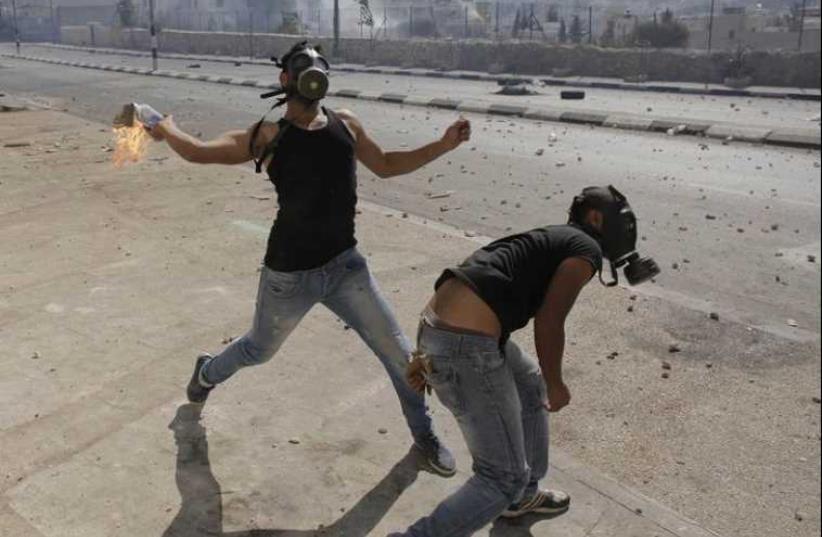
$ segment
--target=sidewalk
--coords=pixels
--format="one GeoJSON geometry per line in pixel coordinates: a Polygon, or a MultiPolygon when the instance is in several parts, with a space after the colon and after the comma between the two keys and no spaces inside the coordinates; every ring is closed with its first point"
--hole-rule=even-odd
{"type": "MultiPolygon", "coordinates": [[[[744,97],[754,97],[816,101],[822,100],[822,94],[819,89],[759,86],[742,89],[735,89],[719,84],[707,84],[692,82],[676,82],[654,81],[633,83],[614,78],[574,76],[563,77],[549,76],[533,76],[510,73],[492,73],[462,70],[458,71],[447,71],[419,68],[404,68],[389,66],[370,66],[355,64],[340,64],[333,66],[335,70],[349,72],[417,76],[462,80],[508,81],[513,80],[526,80],[552,86],[564,86],[576,88],[594,88],[632,91],[744,97]]],[[[207,61],[271,66],[271,61],[237,57],[196,55],[161,52],[161,57],[197,61],[207,61]]],[[[37,46],[51,48],[108,54],[147,57],[152,55],[148,52],[136,50],[96,47],[85,47],[47,43],[37,43],[37,46]]]]}
{"type": "MultiPolygon", "coordinates": [[[[543,102],[532,102],[527,96],[517,101],[499,96],[495,99],[475,94],[466,97],[453,97],[453,91],[429,91],[421,93],[404,88],[374,90],[374,80],[367,84],[351,84],[355,87],[333,87],[328,95],[342,98],[379,101],[410,106],[432,107],[509,117],[520,117],[541,121],[581,124],[622,129],[656,132],[669,135],[696,135],[729,141],[738,141],[805,148],[821,148],[822,141],[818,124],[803,122],[801,126],[795,123],[785,124],[773,119],[772,123],[729,121],[727,115],[697,113],[686,106],[661,114],[646,111],[644,100],[641,104],[642,114],[638,111],[626,112],[621,106],[603,108],[587,103],[579,107],[566,103],[552,106],[543,102]]],[[[99,63],[97,57],[82,59],[23,54],[0,53],[0,57],[42,62],[49,64],[221,84],[269,89],[278,86],[270,72],[237,73],[215,68],[188,70],[185,63],[180,63],[173,68],[154,71],[145,66],[123,65],[123,61],[107,64],[99,63]]],[[[772,115],[778,118],[779,110],[774,110],[772,115]]]]}
{"type": "MultiPolygon", "coordinates": [[[[455,423],[436,401],[432,402],[436,423],[459,457],[460,473],[450,481],[417,471],[395,396],[380,366],[351,331],[320,307],[310,313],[271,363],[241,373],[215,391],[203,409],[185,403],[183,390],[197,349],[218,350],[228,338],[243,334],[252,313],[258,265],[273,212],[274,195],[268,183],[238,167],[196,167],[171,156],[165,146],[153,145],[145,162],[117,171],[111,166],[109,127],[50,111],[0,113],[0,343],[4,348],[0,381],[0,533],[5,537],[253,536],[381,536],[410,524],[468,477],[471,465],[455,423]]],[[[478,536],[709,537],[715,534],[554,449],[549,483],[573,495],[572,511],[551,520],[533,518],[512,524],[499,522],[478,536]]],[[[406,331],[411,332],[417,312],[441,268],[471,251],[477,243],[458,231],[364,203],[358,221],[361,246],[406,331]]]]}

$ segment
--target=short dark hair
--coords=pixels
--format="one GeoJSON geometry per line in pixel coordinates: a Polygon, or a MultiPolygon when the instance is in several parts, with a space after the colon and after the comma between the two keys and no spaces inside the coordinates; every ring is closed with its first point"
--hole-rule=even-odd
{"type": "Polygon", "coordinates": [[[304,51],[308,49],[313,49],[321,54],[321,46],[317,45],[311,45],[305,40],[295,44],[280,58],[276,62],[281,69],[285,70],[291,57],[297,53],[304,51]]]}

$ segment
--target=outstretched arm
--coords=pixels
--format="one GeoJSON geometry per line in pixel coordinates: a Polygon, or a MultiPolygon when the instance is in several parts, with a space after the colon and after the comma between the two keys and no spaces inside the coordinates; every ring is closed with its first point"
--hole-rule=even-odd
{"type": "Polygon", "coordinates": [[[173,150],[186,160],[190,162],[205,164],[239,164],[253,159],[248,146],[252,132],[252,128],[227,132],[210,141],[203,141],[185,132],[176,125],[172,117],[168,115],[151,130],[151,134],[157,139],[165,140],[173,150]]]}
{"type": "Polygon", "coordinates": [[[549,410],[553,412],[559,411],[570,402],[570,393],[564,382],[562,374],[562,364],[565,342],[565,320],[581,290],[594,274],[594,269],[590,262],[580,257],[573,257],[563,261],[557,269],[549,285],[543,304],[536,314],[534,324],[535,344],[540,364],[548,391],[549,410]]]}
{"type": "Polygon", "coordinates": [[[416,170],[454,149],[464,142],[470,139],[470,122],[462,118],[453,123],[446,131],[442,138],[419,148],[408,151],[395,151],[385,152],[367,133],[358,119],[350,111],[342,110],[337,112],[350,128],[355,136],[356,140],[356,154],[358,159],[370,170],[381,178],[386,178],[406,174],[416,170]]]}

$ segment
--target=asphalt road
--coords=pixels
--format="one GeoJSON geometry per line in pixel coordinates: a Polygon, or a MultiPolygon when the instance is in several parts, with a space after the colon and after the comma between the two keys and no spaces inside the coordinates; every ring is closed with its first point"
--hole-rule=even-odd
{"type": "MultiPolygon", "coordinates": [[[[721,121],[754,126],[787,127],[806,129],[819,128],[819,121],[810,121],[819,115],[819,102],[764,98],[754,98],[683,95],[585,88],[586,98],[581,101],[560,99],[560,87],[529,86],[535,95],[523,96],[497,95],[500,88],[496,82],[457,80],[376,74],[333,72],[333,87],[366,91],[392,93],[428,97],[446,97],[482,103],[500,103],[533,107],[585,109],[634,114],[651,117],[680,117],[711,122],[721,121]]],[[[274,83],[279,80],[274,66],[179,60],[160,58],[160,68],[185,72],[214,74],[221,76],[247,77],[274,83]]],[[[25,53],[106,64],[150,67],[150,58],[93,53],[25,45],[25,53]]],[[[11,46],[4,49],[11,53],[11,46]]]]}
{"type": "MultiPolygon", "coordinates": [[[[643,311],[626,302],[624,315],[636,314],[634,324],[619,320],[579,339],[570,352],[604,358],[617,342],[630,348],[667,350],[666,338],[675,336],[684,349],[673,367],[693,368],[691,383],[650,391],[636,403],[610,384],[626,383],[646,365],[623,361],[619,373],[602,371],[585,377],[624,414],[628,432],[614,419],[612,428],[578,414],[579,423],[555,428],[555,439],[574,453],[727,534],[753,536],[766,527],[771,534],[811,535],[818,530],[819,408],[810,398],[819,396],[820,268],[820,152],[605,129],[467,114],[474,123],[474,137],[466,146],[413,174],[386,182],[361,168],[360,196],[365,200],[491,237],[534,226],[564,221],[571,196],[586,185],[612,183],[626,193],[640,218],[641,253],[655,257],[664,270],[656,282],[636,289],[640,298],[658,305],[643,311]],[[643,462],[674,446],[687,452],[660,475],[643,476],[643,462]],[[813,523],[798,531],[791,506],[814,505],[813,523]],[[736,494],[752,494],[742,505],[715,494],[716,478],[736,494]],[[720,369],[714,379],[703,379],[703,360],[720,369]],[[778,495],[778,515],[767,514],[768,494],[778,495]],[[680,463],[695,474],[683,482],[680,463]],[[612,449],[613,438],[627,441],[620,451],[612,449]],[[707,313],[717,312],[722,322],[711,325],[707,313]],[[652,417],[655,413],[668,416],[661,422],[652,417]]],[[[29,95],[92,121],[108,123],[121,105],[137,99],[173,114],[183,128],[204,137],[251,124],[266,108],[255,89],[112,73],[4,59],[0,60],[0,91],[29,95]]],[[[334,98],[328,106],[353,108],[375,139],[387,148],[411,148],[435,139],[456,116],[454,112],[334,98]]],[[[226,179],[248,178],[245,171],[226,167],[226,179]]],[[[453,89],[473,88],[475,83],[448,81],[453,89]]],[[[654,107],[658,95],[642,94],[649,106],[654,107]]],[[[592,406],[586,411],[601,412],[603,407],[592,406]]]]}

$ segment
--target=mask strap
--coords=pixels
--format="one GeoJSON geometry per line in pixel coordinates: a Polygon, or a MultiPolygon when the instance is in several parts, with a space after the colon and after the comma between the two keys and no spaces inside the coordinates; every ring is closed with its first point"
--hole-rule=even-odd
{"type": "Polygon", "coordinates": [[[613,265],[609,259],[609,265],[611,269],[612,276],[612,280],[608,282],[605,281],[602,275],[602,267],[600,267],[599,274],[599,279],[602,285],[609,287],[613,287],[618,285],[618,274],[616,269],[613,265]]]}

